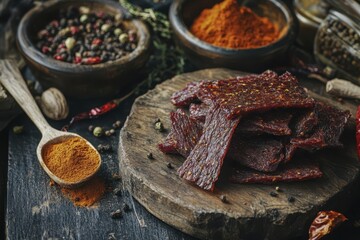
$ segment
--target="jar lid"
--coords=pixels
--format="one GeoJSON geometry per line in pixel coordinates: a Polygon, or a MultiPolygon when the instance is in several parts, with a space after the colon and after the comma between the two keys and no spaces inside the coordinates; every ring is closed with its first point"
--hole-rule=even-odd
{"type": "Polygon", "coordinates": [[[360,21],[360,3],[356,2],[358,1],[350,0],[340,0],[342,1],[334,0],[326,0],[327,3],[334,9],[344,14],[353,18],[357,19],[357,21],[360,21]]]}

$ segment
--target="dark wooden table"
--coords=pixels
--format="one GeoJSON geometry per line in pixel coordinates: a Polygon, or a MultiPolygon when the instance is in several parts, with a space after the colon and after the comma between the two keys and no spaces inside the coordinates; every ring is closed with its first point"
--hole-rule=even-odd
{"type": "MultiPolygon", "coordinates": [[[[22,115],[13,121],[12,125],[25,125],[25,132],[20,135],[16,135],[9,131],[8,165],[7,174],[6,221],[6,227],[5,231],[8,239],[46,239],[50,238],[69,239],[107,239],[112,235],[119,239],[191,239],[185,235],[155,218],[129,196],[128,192],[123,189],[121,181],[113,180],[111,175],[119,173],[117,148],[119,131],[112,137],[95,138],[87,129],[89,124],[110,127],[113,122],[118,119],[124,122],[134,99],[129,99],[116,110],[101,119],[80,123],[71,130],[80,134],[96,146],[101,143],[110,143],[114,150],[110,153],[102,154],[103,164],[100,174],[106,181],[109,190],[96,206],[89,208],[80,208],[75,206],[61,194],[58,187],[49,186],[49,179],[38,163],[35,153],[36,148],[41,136],[39,132],[26,116],[22,115]],[[110,213],[122,207],[123,202],[131,206],[132,211],[124,214],[122,219],[115,220],[110,217],[110,213]],[[117,196],[110,190],[116,188],[122,188],[122,196],[117,196]]],[[[86,110],[91,106],[91,102],[87,103],[73,102],[71,104],[71,109],[78,111],[86,110]]],[[[6,158],[5,154],[1,151],[2,174],[6,173],[6,158]]],[[[60,128],[65,122],[58,123],[50,122],[53,127],[60,128]]],[[[6,141],[6,132],[3,132],[1,142],[6,141]]],[[[2,175],[1,189],[4,193],[4,179],[2,175]]],[[[2,221],[2,229],[5,223],[2,221]]]]}

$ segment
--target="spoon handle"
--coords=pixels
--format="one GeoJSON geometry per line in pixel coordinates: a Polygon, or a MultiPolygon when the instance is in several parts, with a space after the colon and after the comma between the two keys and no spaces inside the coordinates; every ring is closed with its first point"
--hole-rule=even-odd
{"type": "Polygon", "coordinates": [[[30,119],[34,122],[37,127],[41,132],[43,134],[46,130],[51,128],[45,119],[37,105],[29,90],[28,89],[26,84],[20,72],[16,66],[16,63],[11,60],[0,60],[0,83],[4,86],[17,102],[20,106],[26,113],[30,119]]]}

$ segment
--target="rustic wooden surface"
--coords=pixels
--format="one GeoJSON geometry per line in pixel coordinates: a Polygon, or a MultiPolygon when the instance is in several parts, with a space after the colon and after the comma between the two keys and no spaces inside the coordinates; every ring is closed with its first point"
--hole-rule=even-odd
{"type": "MultiPolygon", "coordinates": [[[[168,100],[172,93],[184,87],[187,82],[208,79],[217,79],[230,77],[240,73],[222,69],[213,69],[180,75],[159,85],[153,90],[136,99],[131,112],[121,132],[119,148],[120,156],[120,167],[125,185],[134,197],[153,214],[162,220],[191,235],[206,239],[236,239],[240,238],[261,239],[288,239],[298,236],[306,235],[311,222],[318,211],[324,209],[330,209],[344,211],[355,199],[355,191],[359,186],[359,165],[355,151],[353,131],[343,137],[346,149],[321,151],[311,156],[320,160],[324,176],[320,179],[297,183],[284,183],[276,184],[284,191],[277,197],[272,197],[268,194],[275,189],[275,185],[246,184],[238,185],[222,182],[218,183],[214,193],[209,193],[189,184],[178,177],[175,170],[181,165],[184,159],[178,156],[164,154],[158,150],[157,144],[165,138],[168,132],[160,133],[154,129],[154,123],[157,118],[161,119],[167,129],[170,129],[169,112],[175,109],[168,100]],[[218,197],[223,194],[227,196],[229,204],[222,203],[218,197]],[[288,196],[294,196],[296,200],[293,204],[287,201],[288,196]],[[156,160],[149,160],[146,155],[151,152],[156,160]],[[166,168],[169,161],[176,169],[166,168]]],[[[334,102],[327,98],[326,102],[334,102]]]]}
{"type": "MultiPolygon", "coordinates": [[[[101,143],[109,143],[113,148],[114,152],[102,154],[103,164],[99,174],[106,180],[107,186],[112,189],[118,187],[122,190],[122,196],[116,196],[110,189],[97,205],[91,208],[84,208],[74,207],[72,203],[62,195],[58,188],[49,186],[49,178],[39,164],[36,158],[36,147],[41,137],[40,133],[27,117],[23,115],[14,120],[10,128],[15,125],[25,125],[25,132],[20,135],[14,135],[10,130],[9,135],[9,154],[7,178],[6,219],[6,226],[1,234],[6,233],[6,239],[14,240],[23,239],[68,239],[85,240],[92,239],[97,240],[102,239],[151,240],[164,239],[179,240],[192,238],[160,221],[153,216],[128,194],[121,182],[113,180],[110,176],[119,172],[118,165],[118,159],[116,150],[118,143],[118,131],[115,136],[108,138],[96,138],[86,130],[90,124],[97,125],[110,128],[111,124],[116,120],[124,121],[132,104],[134,99],[129,99],[112,112],[99,119],[79,123],[72,130],[86,138],[95,146],[101,143]],[[124,214],[122,219],[115,220],[110,217],[111,212],[121,208],[124,202],[130,205],[132,211],[124,214]],[[110,238],[113,234],[114,238],[110,238]]],[[[70,101],[72,111],[70,115],[86,110],[110,99],[105,99],[101,101],[70,101]]],[[[49,121],[52,126],[58,129],[66,123],[49,121]]]]}

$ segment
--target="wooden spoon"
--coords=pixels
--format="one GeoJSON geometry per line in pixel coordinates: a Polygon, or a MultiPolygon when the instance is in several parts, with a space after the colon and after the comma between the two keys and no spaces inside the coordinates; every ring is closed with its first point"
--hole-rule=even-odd
{"type": "Polygon", "coordinates": [[[101,161],[101,157],[97,150],[85,139],[74,133],[65,132],[59,131],[53,128],[48,124],[37,105],[19,71],[16,67],[16,63],[10,60],[0,60],[0,82],[8,91],[18,103],[28,116],[34,123],[40,131],[42,135],[42,138],[37,148],[37,156],[41,166],[49,176],[52,179],[58,184],[64,187],[73,188],[78,186],[88,180],[100,169],[101,161]],[[68,182],[58,177],[51,172],[43,161],[42,154],[42,150],[45,144],[59,142],[72,137],[79,137],[85,140],[87,144],[93,148],[98,155],[99,160],[99,164],[95,171],[89,176],[76,182],[68,182]]]}

